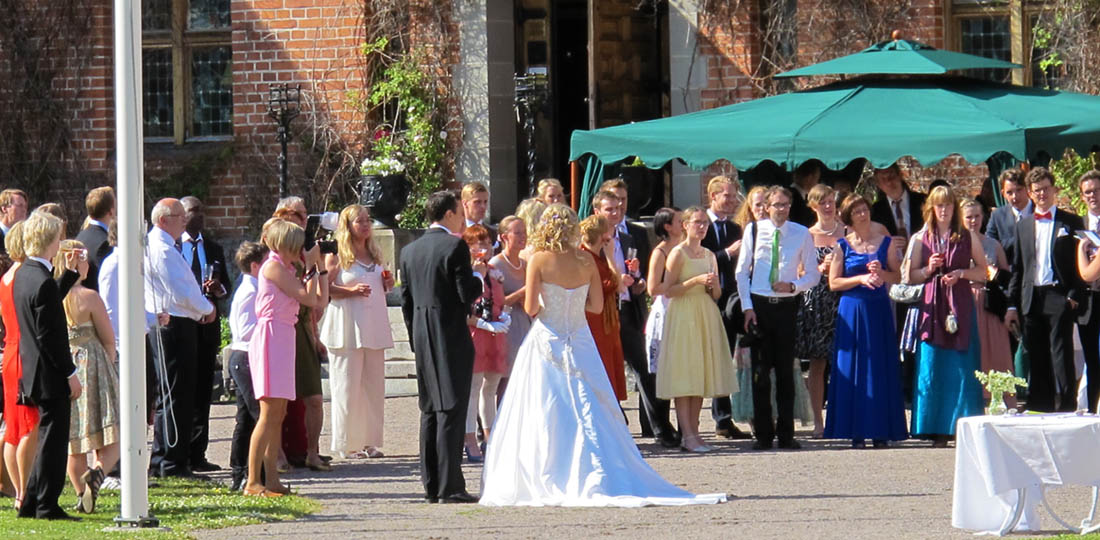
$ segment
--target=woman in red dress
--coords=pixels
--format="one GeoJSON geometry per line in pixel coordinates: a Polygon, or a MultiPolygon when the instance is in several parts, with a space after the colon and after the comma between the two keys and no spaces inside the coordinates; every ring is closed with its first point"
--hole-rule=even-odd
{"type": "Polygon", "coordinates": [[[12,227],[4,237],[5,247],[14,264],[0,279],[0,314],[5,330],[2,363],[2,376],[4,391],[4,416],[7,426],[4,438],[3,458],[16,489],[15,508],[19,508],[31,469],[37,445],[37,428],[39,413],[36,407],[17,404],[19,381],[23,373],[19,353],[20,334],[13,299],[13,285],[16,272],[24,259],[24,252],[22,248],[22,221],[12,227]]]}
{"type": "Polygon", "coordinates": [[[621,343],[619,314],[617,305],[621,286],[618,274],[613,272],[605,257],[601,253],[610,240],[613,231],[605,217],[594,215],[587,218],[580,223],[581,235],[581,249],[592,256],[598,269],[603,290],[604,308],[602,313],[594,314],[586,311],[589,328],[595,342],[613,389],[618,400],[622,401],[627,399],[624,355],[621,343]]]}

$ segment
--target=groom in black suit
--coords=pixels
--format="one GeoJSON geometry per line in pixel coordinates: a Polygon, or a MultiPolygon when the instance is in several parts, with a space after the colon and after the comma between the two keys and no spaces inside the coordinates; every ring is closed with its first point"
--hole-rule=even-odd
{"type": "Polygon", "coordinates": [[[1076,407],[1076,379],[1072,332],[1079,307],[1086,298],[1087,289],[1077,270],[1075,232],[1084,228],[1082,218],[1068,211],[1056,208],[1055,203],[1057,192],[1052,174],[1045,167],[1035,167],[1027,173],[1025,180],[1034,205],[1034,214],[1022,216],[1017,225],[1016,245],[1010,287],[1009,309],[1004,322],[1010,327],[1019,327],[1021,317],[1023,324],[1023,341],[1031,361],[1028,408],[1037,411],[1073,411],[1076,407]]]}
{"type": "Polygon", "coordinates": [[[478,274],[485,275],[487,266],[481,261],[472,266],[468,247],[457,235],[464,225],[465,215],[456,195],[448,190],[431,194],[426,203],[426,213],[432,224],[422,237],[401,250],[400,267],[404,282],[402,286],[402,309],[415,357],[421,418],[420,445],[421,476],[427,502],[470,503],[478,501],[466,489],[461,467],[467,405],[470,395],[474,355],[474,347],[466,321],[472,305],[482,292],[482,279],[478,274]]]}
{"type": "Polygon", "coordinates": [[[38,431],[39,441],[35,460],[26,488],[23,502],[18,513],[19,517],[51,519],[73,519],[58,504],[58,498],[64,486],[70,426],[70,400],[80,396],[81,387],[69,349],[66,321],[62,300],[63,294],[54,279],[51,261],[58,251],[62,225],[59,219],[43,213],[35,213],[25,221],[23,232],[26,260],[16,273],[13,289],[14,302],[21,331],[20,346],[23,368],[19,392],[37,405],[40,416],[38,431]]]}
{"type": "Polygon", "coordinates": [[[113,187],[103,186],[91,190],[86,197],[85,203],[88,216],[87,225],[78,234],[76,239],[82,243],[88,251],[88,271],[85,279],[82,283],[85,287],[98,291],[98,272],[104,258],[109,254],[112,249],[108,242],[108,232],[110,224],[114,220],[116,204],[113,187]]]}

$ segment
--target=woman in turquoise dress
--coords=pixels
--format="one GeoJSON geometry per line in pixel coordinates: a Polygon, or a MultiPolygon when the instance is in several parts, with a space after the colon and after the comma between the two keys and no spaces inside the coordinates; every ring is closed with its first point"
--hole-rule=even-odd
{"type": "Polygon", "coordinates": [[[851,439],[853,448],[864,448],[866,439],[871,439],[875,448],[886,447],[888,442],[908,439],[905,422],[904,401],[901,387],[899,353],[893,317],[893,308],[887,293],[889,284],[899,281],[900,260],[896,250],[891,248],[891,237],[873,230],[868,202],[859,195],[851,194],[842,202],[840,213],[841,220],[852,231],[837,241],[838,260],[844,263],[830,265],[829,288],[840,293],[835,327],[833,372],[829,383],[828,404],[824,439],[851,439]]]}
{"type": "Polygon", "coordinates": [[[934,447],[945,447],[954,433],[958,418],[982,414],[982,388],[973,373],[980,368],[980,347],[974,299],[970,291],[971,282],[985,282],[987,265],[978,236],[963,226],[957,198],[949,186],[938,186],[929,194],[923,210],[926,227],[919,232],[918,244],[910,254],[910,283],[927,283],[920,306],[918,336],[920,340],[913,400],[911,433],[915,436],[932,439],[934,447]]]}

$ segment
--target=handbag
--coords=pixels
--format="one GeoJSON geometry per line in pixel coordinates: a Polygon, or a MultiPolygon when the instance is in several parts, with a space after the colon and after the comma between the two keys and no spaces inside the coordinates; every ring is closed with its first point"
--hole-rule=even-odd
{"type": "Polygon", "coordinates": [[[1008,309],[1008,300],[1002,284],[1007,273],[999,271],[991,279],[987,280],[983,286],[984,294],[983,305],[983,309],[995,315],[1003,321],[1008,309]]]}
{"type": "Polygon", "coordinates": [[[923,284],[906,284],[898,283],[890,286],[888,293],[889,298],[896,303],[911,304],[920,301],[923,295],[923,284]]]}
{"type": "MultiPolygon", "coordinates": [[[[745,335],[745,322],[740,295],[736,285],[722,308],[722,315],[733,328],[736,335],[745,335]]],[[[753,222],[749,224],[753,229],[753,247],[755,248],[757,237],[757,228],[753,222]]],[[[749,281],[751,284],[754,268],[754,258],[750,258],[749,281]]]]}

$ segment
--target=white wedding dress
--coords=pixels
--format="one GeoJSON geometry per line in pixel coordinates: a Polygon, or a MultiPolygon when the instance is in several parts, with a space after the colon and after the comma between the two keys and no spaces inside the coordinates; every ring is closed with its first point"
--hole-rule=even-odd
{"type": "Polygon", "coordinates": [[[569,289],[544,282],[540,312],[518,352],[501,408],[490,436],[484,466],[480,504],[488,506],[620,506],[712,504],[726,501],[726,494],[694,495],[667,482],[644,461],[627,427],[588,327],[584,312],[588,286],[569,289]]]}

